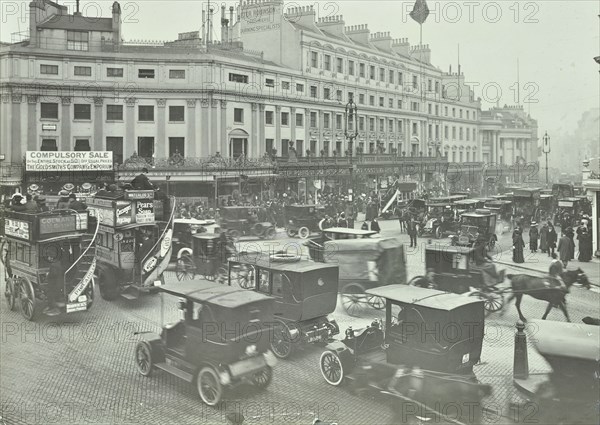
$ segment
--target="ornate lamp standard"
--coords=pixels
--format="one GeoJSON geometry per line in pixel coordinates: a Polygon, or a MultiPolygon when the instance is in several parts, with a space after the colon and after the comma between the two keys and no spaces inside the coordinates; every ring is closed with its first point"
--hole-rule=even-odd
{"type": "Polygon", "coordinates": [[[348,189],[349,201],[353,202],[354,177],[353,173],[354,171],[353,158],[353,144],[358,135],[357,116],[357,106],[353,100],[353,96],[350,96],[349,100],[345,107],[345,136],[348,141],[348,153],[350,165],[350,189],[348,189]]]}
{"type": "Polygon", "coordinates": [[[549,186],[548,167],[548,155],[551,151],[550,144],[550,136],[545,131],[545,135],[543,137],[543,150],[542,150],[545,155],[546,163],[545,172],[546,170],[546,184],[547,188],[549,186]]]}

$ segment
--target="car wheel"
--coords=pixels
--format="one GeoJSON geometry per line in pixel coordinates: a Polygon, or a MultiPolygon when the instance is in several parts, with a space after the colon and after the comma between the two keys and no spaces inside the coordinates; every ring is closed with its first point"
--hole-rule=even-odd
{"type": "Polygon", "coordinates": [[[100,291],[101,298],[107,301],[114,301],[118,296],[118,289],[115,276],[113,272],[108,270],[101,270],[99,274],[99,280],[98,284],[100,291]]]}
{"type": "Polygon", "coordinates": [[[227,236],[237,242],[241,236],[241,234],[238,230],[232,229],[227,231],[227,236]]]}
{"type": "Polygon", "coordinates": [[[15,286],[14,279],[12,278],[8,278],[6,282],[5,289],[5,297],[8,308],[12,311],[15,309],[16,303],[16,299],[17,295],[15,291],[15,286]]]}
{"type": "Polygon", "coordinates": [[[135,352],[135,359],[136,365],[138,370],[141,375],[147,377],[151,375],[154,365],[152,354],[152,348],[150,344],[146,341],[141,341],[136,345],[135,352]]]}
{"type": "Polygon", "coordinates": [[[290,229],[286,229],[286,233],[288,237],[292,238],[296,236],[297,235],[297,231],[290,229]]]}
{"type": "Polygon", "coordinates": [[[223,395],[223,388],[218,375],[214,368],[210,366],[203,366],[198,373],[196,380],[197,389],[200,397],[205,404],[209,406],[214,406],[221,402],[223,395]]]}
{"type": "Polygon", "coordinates": [[[293,342],[290,334],[287,328],[283,323],[279,323],[273,328],[273,332],[271,344],[271,349],[277,358],[281,359],[285,359],[289,358],[292,354],[293,350],[293,342]]]}
{"type": "Polygon", "coordinates": [[[469,294],[469,296],[476,297],[484,302],[484,307],[486,314],[486,316],[494,312],[500,311],[504,305],[504,299],[503,295],[497,292],[488,292],[476,291],[469,294]]]}
{"type": "Polygon", "coordinates": [[[435,236],[437,239],[441,239],[442,237],[442,230],[440,226],[438,226],[435,230],[435,236]]]}
{"type": "Polygon", "coordinates": [[[176,276],[179,281],[188,280],[192,280],[195,275],[195,265],[193,260],[188,254],[184,254],[179,258],[177,259],[176,272],[176,276]]]}
{"type": "Polygon", "coordinates": [[[302,239],[307,239],[310,235],[310,230],[306,227],[301,227],[299,230],[299,237],[302,239]]]}
{"type": "Polygon", "coordinates": [[[266,229],[264,233],[264,238],[267,239],[271,239],[275,238],[276,234],[276,229],[273,227],[269,227],[271,228],[266,229]]]}
{"type": "Polygon", "coordinates": [[[324,351],[320,358],[320,370],[323,376],[327,383],[334,386],[339,386],[343,382],[344,376],[344,368],[341,360],[335,352],[331,351],[324,351]]]}
{"type": "Polygon", "coordinates": [[[236,282],[241,289],[250,289],[255,287],[255,281],[256,271],[254,267],[250,265],[245,265],[243,264],[236,267],[233,271],[232,276],[232,280],[236,282]]]}
{"type": "Polygon", "coordinates": [[[379,310],[383,310],[385,307],[385,299],[381,297],[375,296],[368,296],[367,301],[368,305],[375,309],[379,310]]]}
{"type": "Polygon", "coordinates": [[[262,371],[257,372],[252,376],[251,380],[254,385],[260,389],[264,389],[271,383],[272,377],[272,368],[269,366],[267,366],[261,370],[262,371]]]}
{"type": "Polygon", "coordinates": [[[37,301],[35,293],[33,286],[29,280],[21,277],[19,280],[19,302],[21,310],[21,314],[29,321],[34,321],[37,316],[38,310],[37,305],[37,301]]]}

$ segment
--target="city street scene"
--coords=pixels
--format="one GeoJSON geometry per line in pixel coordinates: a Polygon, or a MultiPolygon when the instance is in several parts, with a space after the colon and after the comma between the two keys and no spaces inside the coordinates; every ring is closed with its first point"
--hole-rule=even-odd
{"type": "Polygon", "coordinates": [[[241,0],[237,1],[2,1],[0,39],[0,377],[0,424],[461,424],[599,424],[600,416],[600,4],[588,1],[494,2],[412,0],[326,1],[241,0]]]}

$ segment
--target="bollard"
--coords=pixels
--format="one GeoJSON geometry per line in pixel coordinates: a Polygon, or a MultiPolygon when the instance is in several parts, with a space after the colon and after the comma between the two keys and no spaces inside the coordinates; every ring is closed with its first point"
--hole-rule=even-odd
{"type": "Polygon", "coordinates": [[[526,335],[524,331],[525,327],[524,323],[519,320],[516,324],[517,331],[515,334],[514,358],[513,371],[513,377],[517,379],[527,379],[529,376],[528,362],[527,343],[526,335]]]}

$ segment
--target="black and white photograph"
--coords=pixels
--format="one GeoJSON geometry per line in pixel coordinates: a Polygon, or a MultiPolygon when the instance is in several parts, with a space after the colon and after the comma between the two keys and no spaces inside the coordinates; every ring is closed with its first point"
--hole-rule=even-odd
{"type": "Polygon", "coordinates": [[[600,415],[600,0],[225,0],[0,0],[0,425],[258,425],[269,424],[324,425],[598,425],[600,415]]]}

